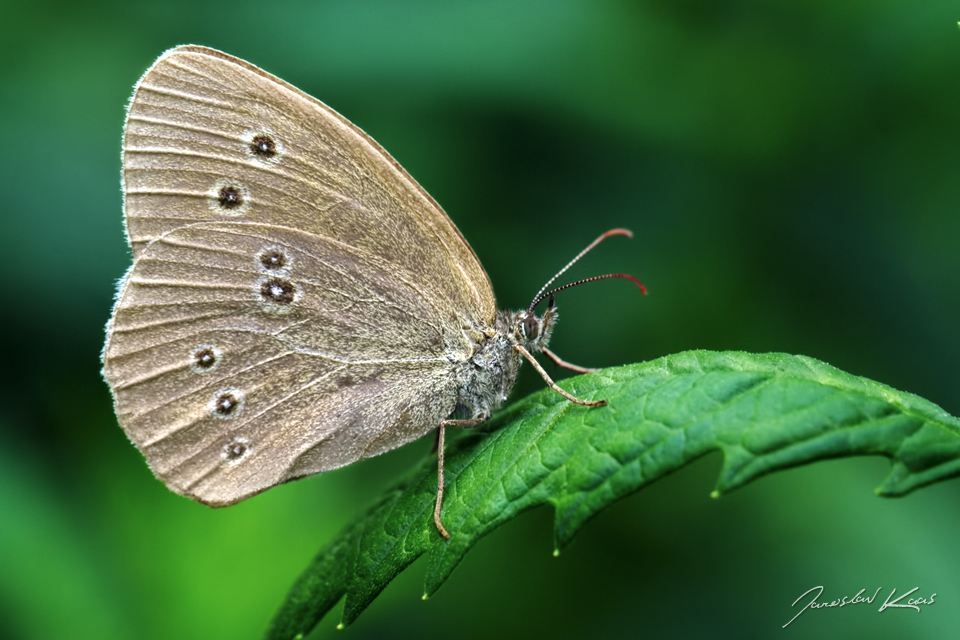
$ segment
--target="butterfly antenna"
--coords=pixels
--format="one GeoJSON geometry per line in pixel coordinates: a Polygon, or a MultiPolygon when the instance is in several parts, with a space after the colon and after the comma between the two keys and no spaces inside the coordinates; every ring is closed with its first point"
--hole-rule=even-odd
{"type": "Polygon", "coordinates": [[[645,286],[632,275],[621,273],[609,274],[588,278],[547,291],[550,285],[580,259],[606,238],[616,235],[622,235],[633,238],[632,232],[626,229],[616,228],[602,234],[578,254],[551,278],[547,282],[536,295],[529,307],[528,313],[532,313],[539,302],[549,296],[552,304],[553,296],[556,292],[582,284],[599,280],[614,278],[620,278],[630,280],[639,287],[645,296],[647,292],[645,286]]]}
{"type": "Polygon", "coordinates": [[[527,312],[533,314],[533,309],[539,302],[548,297],[550,298],[550,306],[553,307],[553,302],[554,294],[565,289],[587,283],[601,280],[618,278],[628,280],[637,285],[643,294],[647,295],[647,289],[639,280],[630,274],[622,273],[612,273],[583,279],[575,282],[569,283],[540,294],[531,304],[527,312]]]}

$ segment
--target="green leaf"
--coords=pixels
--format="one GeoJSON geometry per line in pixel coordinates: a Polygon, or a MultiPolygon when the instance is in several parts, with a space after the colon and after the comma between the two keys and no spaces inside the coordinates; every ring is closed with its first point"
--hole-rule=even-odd
{"type": "Polygon", "coordinates": [[[714,496],[739,487],[766,473],[823,459],[856,455],[884,455],[891,459],[893,468],[876,493],[894,497],[937,481],[960,475],[960,421],[922,398],[838,370],[822,362],[802,356],[694,351],[563,380],[561,387],[584,399],[608,399],[609,406],[589,409],[569,402],[547,388],[512,405],[483,426],[458,440],[447,452],[443,522],[453,538],[445,542],[433,527],[432,512],[436,488],[436,461],[429,457],[382,497],[379,503],[325,546],[294,586],[266,634],[271,639],[302,637],[346,594],[342,625],[351,624],[394,577],[422,554],[429,553],[424,594],[434,594],[478,539],[521,512],[547,502],[555,506],[555,544],[558,551],[601,509],[713,450],[723,451],[724,460],[714,496]]]}

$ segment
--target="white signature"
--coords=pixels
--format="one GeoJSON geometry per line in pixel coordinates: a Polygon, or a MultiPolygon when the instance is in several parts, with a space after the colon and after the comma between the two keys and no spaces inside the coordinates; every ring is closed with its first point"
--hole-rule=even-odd
{"type": "MultiPolygon", "coordinates": [[[[834,607],[842,607],[847,605],[865,603],[872,604],[880,591],[881,587],[877,588],[872,597],[861,596],[866,589],[862,589],[852,598],[845,597],[828,602],[818,602],[817,599],[823,594],[824,586],[818,586],[810,589],[799,596],[791,606],[795,606],[806,596],[812,592],[816,592],[812,599],[789,621],[782,627],[784,628],[794,621],[798,616],[808,609],[816,609],[834,607]]],[[[897,592],[895,587],[877,611],[881,612],[889,608],[911,608],[920,613],[920,605],[932,605],[937,594],[933,593],[929,598],[918,597],[908,599],[906,603],[900,605],[900,601],[917,591],[920,587],[914,587],[913,589],[903,594],[894,600],[891,600],[897,592]]]]}

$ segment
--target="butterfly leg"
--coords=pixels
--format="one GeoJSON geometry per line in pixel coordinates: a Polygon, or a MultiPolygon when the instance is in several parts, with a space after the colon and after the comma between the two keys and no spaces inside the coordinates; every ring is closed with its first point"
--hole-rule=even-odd
{"type": "Polygon", "coordinates": [[[556,365],[581,373],[588,373],[597,371],[599,369],[582,367],[565,361],[558,356],[553,352],[545,347],[542,348],[543,353],[549,357],[556,365]]]}
{"type": "Polygon", "coordinates": [[[585,406],[602,406],[607,404],[607,400],[590,401],[575,397],[562,389],[553,381],[547,373],[531,354],[522,346],[518,344],[513,347],[520,352],[534,367],[552,389],[574,403],[585,406]]]}
{"type": "Polygon", "coordinates": [[[445,428],[449,426],[460,428],[473,428],[483,423],[484,419],[467,419],[465,420],[446,420],[442,422],[437,431],[436,447],[438,455],[438,487],[434,515],[434,519],[437,530],[445,539],[449,540],[451,536],[442,524],[440,516],[444,491],[444,456],[445,428]]]}

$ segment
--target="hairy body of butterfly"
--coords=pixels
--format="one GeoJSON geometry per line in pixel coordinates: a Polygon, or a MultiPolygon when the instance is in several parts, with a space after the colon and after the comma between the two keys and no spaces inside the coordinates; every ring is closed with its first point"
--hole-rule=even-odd
{"type": "Polygon", "coordinates": [[[541,319],[527,312],[498,312],[494,326],[481,333],[483,337],[476,343],[476,351],[466,362],[458,363],[462,382],[459,386],[457,397],[457,405],[466,409],[466,417],[476,420],[485,420],[507,399],[516,381],[523,355],[516,348],[519,344],[532,353],[539,353],[547,345],[557,316],[555,307],[550,307],[541,319]],[[524,330],[525,323],[534,328],[528,336],[524,330]],[[529,317],[533,322],[526,322],[529,317]]]}
{"type": "Polygon", "coordinates": [[[530,354],[541,351],[565,365],[545,348],[557,316],[551,292],[538,294],[528,311],[498,313],[488,277],[469,245],[436,202],[373,140],[323,104],[255,66],[209,48],[186,46],[167,51],[139,80],[129,107],[124,136],[123,172],[125,223],[135,262],[120,285],[103,352],[104,375],[111,388],[120,424],[158,477],[178,493],[212,506],[227,506],[285,481],[339,467],[389,450],[439,429],[440,478],[435,519],[438,530],[447,536],[439,518],[443,487],[443,426],[476,426],[509,396],[523,357],[529,360],[556,390],[577,403],[592,405],[558,389],[530,354]],[[551,304],[541,319],[532,310],[547,295],[551,304]]]}

